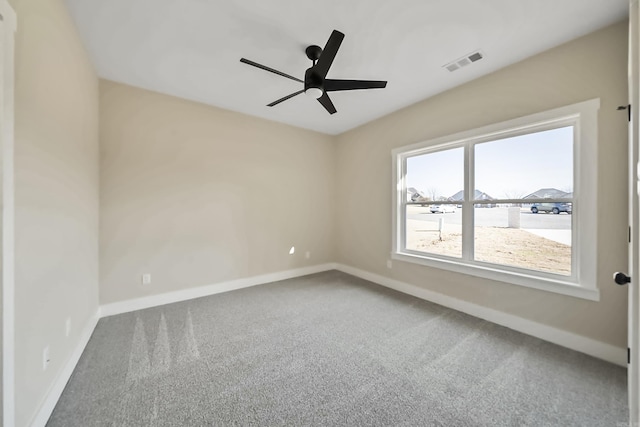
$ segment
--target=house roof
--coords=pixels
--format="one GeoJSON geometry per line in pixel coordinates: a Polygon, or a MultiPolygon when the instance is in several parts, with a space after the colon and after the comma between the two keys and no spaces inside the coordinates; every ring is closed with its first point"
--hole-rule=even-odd
{"type": "Polygon", "coordinates": [[[572,197],[573,192],[566,192],[559,190],[555,188],[542,188],[524,197],[524,199],[551,199],[564,198],[568,198],[572,197]]]}
{"type": "MultiPolygon", "coordinates": [[[[476,189],[475,192],[474,196],[474,200],[494,200],[494,198],[486,193],[476,189]]],[[[464,192],[465,191],[461,190],[450,197],[449,200],[454,201],[462,201],[464,197],[464,192]]]]}

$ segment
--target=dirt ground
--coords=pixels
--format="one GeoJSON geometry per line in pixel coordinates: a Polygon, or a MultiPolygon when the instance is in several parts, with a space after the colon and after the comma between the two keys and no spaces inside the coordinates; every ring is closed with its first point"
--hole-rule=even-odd
{"type": "MultiPolygon", "coordinates": [[[[475,260],[565,275],[571,275],[571,247],[536,235],[521,229],[494,227],[475,227],[475,260]]],[[[431,226],[422,221],[409,221],[406,222],[408,227],[407,240],[407,249],[449,256],[462,257],[461,225],[444,224],[441,241],[436,224],[431,226]]]]}

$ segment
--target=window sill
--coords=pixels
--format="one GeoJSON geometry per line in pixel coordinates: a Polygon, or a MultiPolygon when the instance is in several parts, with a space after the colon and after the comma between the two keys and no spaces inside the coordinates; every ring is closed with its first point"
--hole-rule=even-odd
{"type": "Polygon", "coordinates": [[[474,264],[466,263],[463,261],[444,259],[402,252],[393,252],[392,259],[441,269],[483,278],[550,292],[595,301],[600,301],[600,294],[598,288],[588,288],[580,286],[572,282],[538,276],[521,272],[515,272],[474,264]]]}

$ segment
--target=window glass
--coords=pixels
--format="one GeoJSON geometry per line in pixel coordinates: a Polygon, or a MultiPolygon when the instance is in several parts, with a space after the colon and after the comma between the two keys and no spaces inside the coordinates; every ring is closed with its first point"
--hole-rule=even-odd
{"type": "Polygon", "coordinates": [[[531,133],[484,143],[475,144],[475,200],[493,199],[556,198],[572,197],[573,187],[573,125],[555,129],[531,133]]]}
{"type": "Polygon", "coordinates": [[[405,215],[406,249],[414,251],[441,255],[458,258],[462,256],[462,210],[455,201],[462,201],[464,185],[464,148],[455,148],[436,152],[423,154],[407,158],[406,165],[407,203],[405,215]]]}
{"type": "Polygon", "coordinates": [[[423,154],[407,158],[406,165],[406,185],[409,195],[413,197],[414,201],[428,202],[437,201],[446,201],[456,197],[460,200],[464,186],[464,148],[456,148],[447,150],[423,154]]]}
{"type": "Polygon", "coordinates": [[[462,209],[453,204],[440,204],[427,206],[413,205],[408,205],[406,212],[406,249],[419,252],[459,258],[462,256],[462,209]]]}
{"type": "Polygon", "coordinates": [[[492,208],[479,203],[475,208],[474,247],[475,260],[489,263],[570,276],[572,271],[572,226],[571,203],[556,202],[537,204],[525,204],[507,207],[497,206],[492,208]]]}
{"type": "Polygon", "coordinates": [[[540,131],[493,141],[475,144],[475,200],[482,200],[487,203],[476,204],[474,211],[474,260],[564,275],[571,275],[571,223],[573,188],[573,156],[574,126],[566,126],[555,129],[540,131]],[[500,203],[499,199],[520,199],[522,203],[500,203]],[[538,199],[550,199],[549,203],[540,203],[538,199]],[[526,202],[537,198],[539,202],[526,202]]]}

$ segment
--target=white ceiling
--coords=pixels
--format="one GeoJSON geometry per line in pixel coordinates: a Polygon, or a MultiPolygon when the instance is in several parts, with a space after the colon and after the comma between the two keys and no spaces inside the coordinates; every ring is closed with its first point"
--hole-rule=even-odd
{"type": "Polygon", "coordinates": [[[329,134],[338,134],[448,89],[625,18],[628,14],[627,0],[355,0],[65,0],[100,76],[107,79],[329,134]],[[346,34],[327,78],[389,80],[386,89],[330,93],[338,113],[330,116],[317,101],[302,94],[271,108],[265,105],[302,88],[302,84],[239,62],[244,57],[303,79],[305,70],[311,65],[303,50],[310,44],[324,45],[334,28],[346,34]],[[484,59],[451,74],[442,65],[479,49],[485,54],[484,59]]]}

